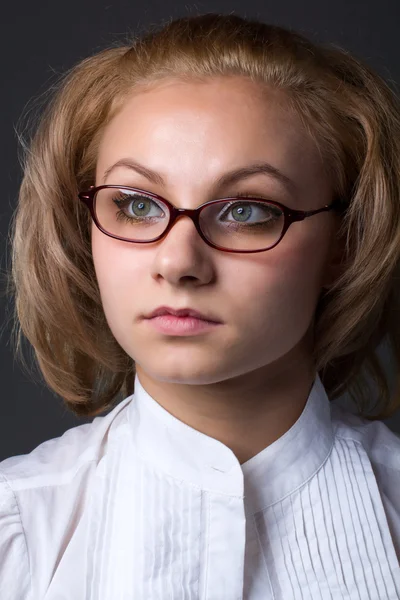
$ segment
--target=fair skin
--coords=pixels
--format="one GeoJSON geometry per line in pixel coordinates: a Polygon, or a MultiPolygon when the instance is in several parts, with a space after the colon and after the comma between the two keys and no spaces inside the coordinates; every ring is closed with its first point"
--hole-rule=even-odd
{"type": "MultiPolygon", "coordinates": [[[[226,253],[210,247],[199,236],[192,221],[186,217],[179,219],[166,237],[151,244],[132,244],[106,236],[93,223],[91,232],[93,258],[106,319],[114,336],[125,352],[135,360],[137,372],[142,385],[155,400],[178,419],[228,446],[242,464],[279,438],[296,422],[304,408],[316,374],[311,356],[314,312],[323,286],[330,284],[335,274],[337,215],[330,210],[291,225],[283,240],[270,251],[252,254],[226,253]],[[216,314],[223,324],[201,335],[181,337],[165,335],[152,329],[140,317],[161,305],[188,307],[216,314]]],[[[165,187],[151,182],[145,177],[126,167],[116,167],[104,183],[136,187],[159,194],[178,207],[194,208],[209,200],[247,192],[261,195],[300,210],[314,210],[332,202],[332,189],[323,170],[319,153],[296,116],[284,109],[283,96],[271,91],[267,102],[256,84],[238,76],[201,83],[165,82],[144,93],[132,94],[105,129],[99,147],[95,186],[103,184],[104,171],[121,158],[130,157],[160,174],[165,180],[165,187]],[[271,176],[258,174],[216,192],[212,183],[225,172],[260,160],[269,162],[292,180],[296,191],[291,191],[271,176]]]]}

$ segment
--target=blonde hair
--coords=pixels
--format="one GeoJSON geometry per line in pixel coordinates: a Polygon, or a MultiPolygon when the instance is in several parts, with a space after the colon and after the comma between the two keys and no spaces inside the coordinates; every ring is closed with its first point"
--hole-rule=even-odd
{"type": "Polygon", "coordinates": [[[52,95],[29,142],[24,144],[23,177],[11,228],[12,262],[9,285],[15,299],[14,328],[16,352],[20,352],[21,330],[29,341],[44,379],[75,415],[94,416],[113,406],[119,399],[133,393],[135,364],[116,341],[105,319],[91,253],[91,216],[76,194],[94,184],[97,149],[103,130],[133,91],[149,89],[163,80],[206,81],[208,77],[245,76],[268,89],[281,89],[315,142],[331,177],[334,190],[346,209],[339,224],[345,244],[342,273],[329,289],[322,291],[315,314],[314,359],[330,401],[347,391],[363,417],[372,420],[387,418],[400,408],[400,387],[398,377],[393,394],[377,352],[379,343],[389,340],[397,374],[400,366],[400,346],[398,281],[400,246],[400,129],[398,99],[380,77],[346,51],[333,45],[317,45],[294,31],[231,14],[225,15],[210,13],[171,20],[159,27],[153,26],[138,37],[106,48],[74,65],[50,90],[52,95]],[[369,396],[368,376],[379,386],[380,413],[367,416],[369,396]]]}

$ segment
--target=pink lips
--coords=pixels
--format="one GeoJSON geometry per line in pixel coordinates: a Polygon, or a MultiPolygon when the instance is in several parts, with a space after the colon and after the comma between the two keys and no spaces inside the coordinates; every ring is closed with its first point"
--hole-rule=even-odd
{"type": "Polygon", "coordinates": [[[193,335],[206,332],[218,327],[219,323],[217,323],[189,316],[185,317],[181,317],[168,314],[154,317],[150,319],[147,319],[147,322],[158,331],[167,335],[184,336],[193,335]]]}
{"type": "Polygon", "coordinates": [[[208,314],[202,313],[196,310],[188,308],[174,309],[170,307],[166,306],[160,306],[149,314],[144,317],[152,319],[152,318],[161,316],[166,315],[172,315],[178,317],[192,317],[197,319],[201,319],[209,322],[220,323],[221,321],[217,318],[212,315],[208,314]]]}

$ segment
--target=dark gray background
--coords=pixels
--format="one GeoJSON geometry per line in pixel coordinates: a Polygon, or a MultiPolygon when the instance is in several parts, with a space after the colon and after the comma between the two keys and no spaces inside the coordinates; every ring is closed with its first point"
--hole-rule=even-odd
{"type": "MultiPolygon", "coordinates": [[[[60,2],[41,1],[37,2],[13,2],[3,6],[1,22],[1,73],[2,85],[0,125],[1,129],[0,168],[2,187],[0,215],[1,261],[0,317],[2,325],[0,332],[0,352],[2,385],[0,407],[0,460],[10,456],[27,453],[43,441],[60,435],[69,428],[92,420],[78,419],[66,410],[61,399],[50,391],[38,372],[34,380],[28,378],[14,359],[10,338],[11,326],[9,319],[12,300],[4,295],[4,271],[9,266],[10,250],[7,240],[12,210],[16,204],[18,190],[22,175],[18,157],[18,141],[15,129],[22,112],[38,101],[60,74],[77,62],[132,32],[142,31],[147,25],[188,14],[209,12],[234,13],[276,24],[295,28],[315,41],[336,43],[346,48],[375,68],[397,91],[400,78],[400,53],[398,43],[400,4],[398,0],[338,0],[331,2],[318,0],[261,0],[241,0],[188,3],[177,1],[172,2],[149,0],[137,3],[120,0],[113,1],[91,0],[60,2]]],[[[400,432],[400,411],[395,416],[384,421],[393,431],[400,432]]],[[[28,360],[32,353],[26,343],[24,354],[28,360]]],[[[351,407],[344,396],[338,403],[351,407]]],[[[387,360],[389,373],[391,368],[387,360]]]]}

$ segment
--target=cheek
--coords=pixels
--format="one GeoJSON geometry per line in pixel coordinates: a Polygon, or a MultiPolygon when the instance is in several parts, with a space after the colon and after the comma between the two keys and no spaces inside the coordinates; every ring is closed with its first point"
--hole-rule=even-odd
{"type": "Polygon", "coordinates": [[[257,258],[253,258],[239,267],[234,278],[231,273],[230,293],[232,314],[238,315],[244,326],[251,328],[253,337],[262,336],[268,331],[269,336],[279,338],[284,331],[292,331],[295,337],[301,337],[308,327],[315,310],[321,290],[320,282],[323,270],[323,252],[308,240],[291,247],[282,245],[277,252],[271,252],[270,256],[260,254],[257,258]]]}
{"type": "Polygon", "coordinates": [[[318,286],[322,270],[323,255],[312,244],[304,244],[296,247],[286,249],[283,247],[275,252],[271,251],[270,255],[260,255],[256,259],[252,259],[236,271],[236,278],[230,278],[236,290],[240,280],[240,289],[256,298],[261,297],[279,294],[281,298],[295,294],[298,300],[300,292],[307,293],[307,289],[313,294],[318,286]]]}
{"type": "Polygon", "coordinates": [[[129,315],[134,316],[135,297],[133,297],[136,287],[136,282],[141,280],[144,272],[148,272],[148,266],[144,263],[143,256],[138,256],[122,242],[107,237],[100,232],[92,232],[92,256],[103,307],[108,324],[113,331],[121,327],[129,315]]]}

